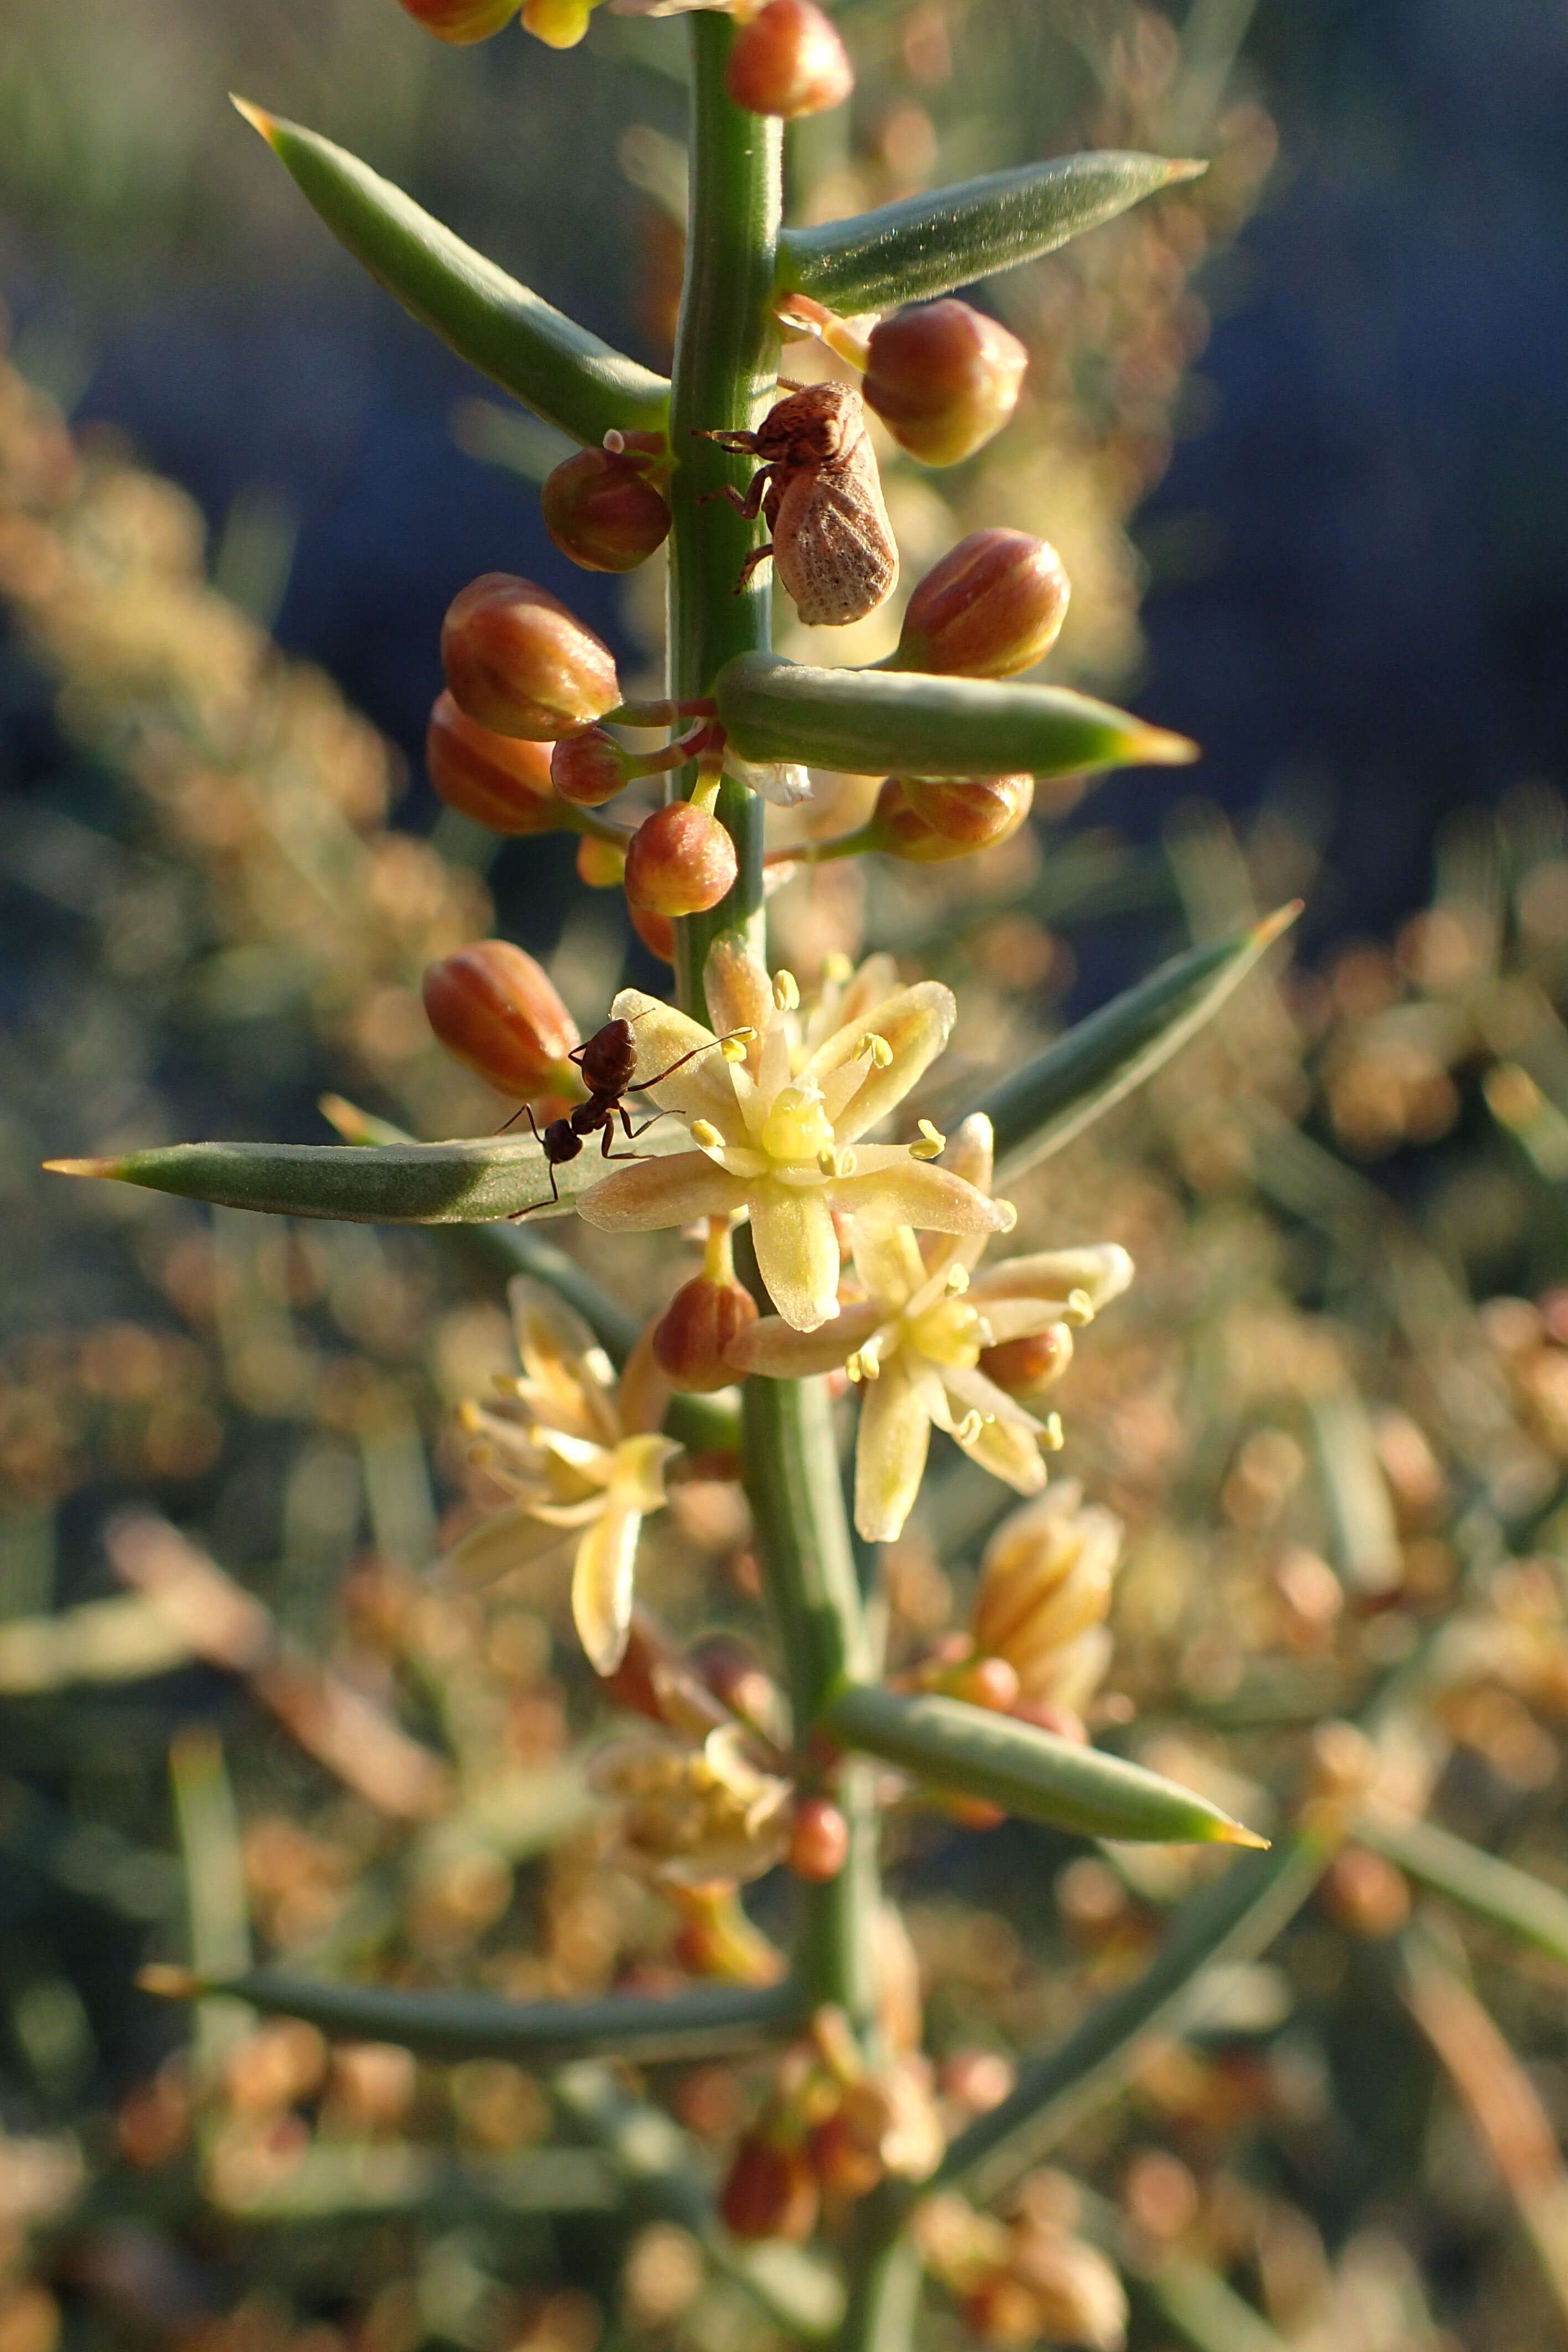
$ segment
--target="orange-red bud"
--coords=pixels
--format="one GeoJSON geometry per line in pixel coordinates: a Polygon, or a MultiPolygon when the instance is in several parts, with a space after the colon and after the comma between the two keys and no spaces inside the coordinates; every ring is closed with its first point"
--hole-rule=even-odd
{"type": "Polygon", "coordinates": [[[982,1351],[978,1370],[1007,1394],[1020,1398],[1038,1394],[1055,1384],[1070,1364],[1074,1345],[1070,1327],[1063,1321],[1050,1326],[1045,1332],[1000,1343],[982,1351]]]}
{"type": "Polygon", "coordinates": [[[449,607],[442,629],[441,654],[448,687],[460,708],[480,726],[511,737],[545,741],[590,725],[622,699],[614,660],[607,647],[552,595],[517,575],[496,572],[481,575],[460,593],[449,607]]]}
{"type": "Polygon", "coordinates": [[[915,590],[906,613],[895,667],[934,674],[997,677],[1016,675],[1040,660],[1055,642],[1066,615],[1071,589],[1059,558],[1047,543],[1015,530],[995,528],[971,534],[943,557],[915,590]]]}
{"type": "Polygon", "coordinates": [[[736,1283],[711,1279],[704,1275],[689,1281],[675,1294],[655,1328],[652,1340],[653,1356],[673,1388],[683,1392],[708,1393],[730,1385],[737,1376],[726,1360],[726,1350],[738,1336],[757,1321],[759,1310],[749,1293],[736,1283]]]}
{"type": "Polygon", "coordinates": [[[447,805],[494,831],[517,836],[556,830],[561,814],[550,777],[550,745],[495,733],[468,719],[449,692],[443,692],[433,707],[426,738],[426,767],[433,788],[447,805]]]}
{"type": "Polygon", "coordinates": [[[737,105],[756,113],[792,120],[826,110],[843,103],[854,88],[853,68],[837,30],[815,0],[766,0],[766,5],[736,32],[726,70],[727,93],[737,105]]]}
{"type": "Polygon", "coordinates": [[[501,1092],[525,1100],[554,1088],[580,1092],[575,1069],[567,1057],[580,1041],[576,1026],[543,970],[525,950],[500,939],[475,942],[427,968],[423,980],[423,1001],[431,1026],[444,1046],[501,1092]]]}
{"type": "Polygon", "coordinates": [[[1029,773],[995,778],[945,782],[900,778],[903,798],[926,825],[958,855],[996,845],[1009,838],[1027,818],[1034,796],[1034,779],[1029,773]]]}
{"type": "Polygon", "coordinates": [[[628,906],[674,919],[710,909],[724,898],[736,882],[738,865],[732,838],[717,818],[689,802],[678,800],[658,808],[641,825],[628,846],[625,882],[628,906]]]}
{"type": "Polygon", "coordinates": [[[541,488],[542,518],[553,543],[575,563],[591,571],[616,573],[627,572],[645,562],[662,543],[671,525],[669,508],[636,457],[601,448],[580,450],[552,471],[541,488]]]}
{"type": "Polygon", "coordinates": [[[419,24],[437,37],[451,44],[470,44],[483,40],[502,29],[517,11],[518,0],[400,0],[401,6],[419,24]]]}
{"type": "Polygon", "coordinates": [[[597,807],[618,794],[628,782],[627,756],[606,730],[595,727],[562,738],[553,745],[550,765],[551,782],[562,799],[580,806],[597,807]]]}
{"type": "Polygon", "coordinates": [[[864,396],[901,446],[927,464],[945,467],[963,460],[985,444],[1008,422],[1016,405],[1029,355],[1026,346],[997,321],[952,298],[900,310],[878,323],[868,338],[869,360],[863,383],[864,396]]]}
{"type": "Polygon", "coordinates": [[[781,2147],[755,2134],[746,2134],[739,2143],[719,2200],[721,2215],[732,2234],[747,2241],[777,2237],[803,2242],[809,2236],[816,2223],[819,2201],[816,2179],[805,2149],[801,2146],[781,2147]]]}
{"type": "Polygon", "coordinates": [[[579,840],[576,856],[578,877],[590,888],[619,887],[624,878],[626,858],[624,846],[585,835],[579,840]]]}
{"type": "Polygon", "coordinates": [[[800,1800],[795,1809],[786,1854],[787,1865],[795,1875],[813,1884],[826,1884],[838,1875],[848,1858],[850,1828],[841,1808],[827,1798],[810,1797],[800,1800]]]}

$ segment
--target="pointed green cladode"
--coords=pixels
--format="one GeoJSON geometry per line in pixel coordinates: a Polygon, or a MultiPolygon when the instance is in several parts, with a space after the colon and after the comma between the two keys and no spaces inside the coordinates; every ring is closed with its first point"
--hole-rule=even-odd
{"type": "Polygon", "coordinates": [[[837,1696],[823,1717],[823,1727],[833,1738],[893,1763],[931,1787],[998,1805],[1009,1812],[1086,1836],[1162,1843],[1219,1843],[1258,1847],[1268,1843],[1190,1790],[1128,1761],[1051,1735],[1026,1722],[945,1697],[907,1694],[872,1685],[852,1685],[837,1696]]]}
{"type": "Polygon", "coordinates": [[[1300,907],[1292,903],[1247,929],[1176,957],[1071,1029],[1038,1056],[965,1108],[965,1114],[982,1112],[991,1119],[995,1140],[995,1171],[998,1181],[1011,1181],[1071,1140],[1162,1066],[1214,1015],[1266,950],[1294,920],[1300,907]]]}
{"type": "Polygon", "coordinates": [[[719,674],[714,688],[721,721],[740,755],[754,761],[798,761],[853,773],[956,779],[1027,773],[1053,776],[1126,765],[1186,763],[1198,755],[1194,743],[1070,689],[928,674],[809,667],[756,652],[733,658],[719,674]]]}
{"type": "Polygon", "coordinates": [[[1568,1961],[1568,1895],[1559,1887],[1426,1820],[1373,1808],[1356,1822],[1356,1839],[1384,1855],[1413,1878],[1506,1933],[1560,1961],[1568,1961]]]}
{"type": "Polygon", "coordinates": [[[1174,183],[1190,179],[1208,168],[1201,162],[1110,151],[1058,158],[975,179],[821,226],[786,230],[780,240],[779,290],[803,292],[847,312],[879,310],[934,297],[1037,257],[1174,183]]]}
{"type": "MultiPolygon", "coordinates": [[[[53,1173],[115,1180],[218,1205],[290,1215],[378,1223],[483,1223],[531,1212],[545,1216],[569,1213],[576,1197],[607,1172],[595,1148],[554,1171],[560,1199],[552,1199],[550,1176],[539,1146],[530,1139],[494,1138],[427,1144],[390,1144],[371,1151],[355,1147],[207,1142],[160,1147],[112,1158],[62,1160],[45,1163],[53,1173]]],[[[691,1149],[684,1129],[671,1126],[641,1139],[644,1156],[691,1149]]]]}
{"type": "Polygon", "coordinates": [[[323,222],[378,282],[470,364],[578,442],[595,446],[611,428],[664,431],[668,420],[668,382],[601,341],[451,233],[395,186],[330,141],[237,98],[233,102],[266,140],[323,222]]]}

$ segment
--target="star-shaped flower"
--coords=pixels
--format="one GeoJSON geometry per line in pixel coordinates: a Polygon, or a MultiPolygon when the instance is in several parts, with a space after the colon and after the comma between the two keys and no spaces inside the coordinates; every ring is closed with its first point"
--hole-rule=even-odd
{"type": "Polygon", "coordinates": [[[880,993],[852,986],[844,992],[839,1024],[816,1041],[800,1034],[798,988],[786,971],[773,980],[738,942],[727,939],[710,950],[705,971],[706,993],[720,1035],[659,1001],[633,989],[616,995],[612,1013],[634,1024],[638,1043],[637,1077],[660,1112],[675,1112],[690,1130],[695,1150],[624,1167],[578,1198],[579,1214],[601,1229],[654,1230],[749,1212],[759,1268],[768,1293],[787,1326],[807,1333],[837,1317],[840,1246],[834,1214],[848,1215],[869,1232],[901,1225],[973,1238],[1011,1228],[1015,1213],[953,1171],[930,1164],[942,1144],[932,1129],[915,1146],[860,1142],[901,1101],[943,1047],[955,1013],[952,994],[938,982],[893,985],[885,967],[876,975],[880,993]],[[727,1034],[735,1059],[712,1049],[727,1034]]]}
{"type": "Polygon", "coordinates": [[[463,1423],[481,1442],[476,1456],[515,1499],[463,1536],[447,1559],[458,1576],[488,1579],[528,1564],[577,1534],[571,1595],[575,1628],[596,1674],[613,1674],[625,1654],[631,1620],[635,1559],[643,1517],[665,1504],[664,1472],[676,1444],[635,1424],[652,1416],[627,1393],[637,1383],[620,1381],[584,1320],[541,1286],[521,1276],[510,1283],[508,1295],[524,1376],[497,1382],[502,1402],[493,1406],[466,1405],[463,1423]]]}
{"type": "MultiPolygon", "coordinates": [[[[1127,1286],[1133,1269],[1125,1251],[1112,1244],[1016,1257],[975,1276],[987,1236],[973,1231],[922,1249],[908,1224],[880,1228],[857,1222],[851,1230],[855,1266],[867,1297],[846,1307],[829,1330],[806,1335],[774,1318],[763,1318],[732,1343],[728,1359],[742,1372],[800,1378],[844,1364],[863,1388],[856,1464],[856,1525],[866,1540],[888,1542],[899,1535],[920,1488],[932,1426],[945,1431],[982,1466],[1026,1495],[1037,1492],[1047,1482],[1041,1446],[1060,1443],[1056,1423],[1038,1420],[978,1368],[984,1349],[1046,1332],[1058,1323],[1083,1323],[1127,1286]]],[[[979,1114],[965,1121],[953,1144],[952,1172],[971,1190],[989,1193],[994,1139],[989,1120],[979,1114]]]]}

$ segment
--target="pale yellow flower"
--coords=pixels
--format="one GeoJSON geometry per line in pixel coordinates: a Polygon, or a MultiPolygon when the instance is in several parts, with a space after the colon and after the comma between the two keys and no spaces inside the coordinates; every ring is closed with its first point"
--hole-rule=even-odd
{"type": "Polygon", "coordinates": [[[651,1230],[749,1213],[761,1277],[781,1316],[795,1331],[810,1332],[837,1317],[841,1254],[834,1213],[849,1215],[868,1232],[900,1225],[973,1237],[1010,1228],[1015,1213],[953,1171],[930,1164],[942,1141],[933,1134],[917,1145],[864,1144],[861,1139],[892,1112],[942,1049],[955,1013],[952,992],[935,982],[898,987],[886,965],[843,991],[837,1024],[821,1036],[803,1034],[796,984],[783,971],[773,981],[737,941],[721,940],[709,954],[704,986],[720,1036],[660,1001],[631,989],[616,995],[612,1013],[635,1024],[639,1084],[668,1069],[674,1074],[648,1088],[651,1101],[686,1122],[697,1149],[624,1167],[578,1198],[579,1214],[605,1229],[651,1230]]]}
{"type": "Polygon", "coordinates": [[[635,1561],[643,1517],[665,1504],[664,1472],[676,1444],[652,1432],[626,1425],[645,1416],[628,1406],[626,1391],[584,1322],[542,1286],[519,1276],[508,1287],[523,1376],[499,1382],[497,1404],[466,1406],[463,1423],[480,1440],[478,1459],[515,1500],[462,1537],[447,1563],[461,1578],[492,1578],[520,1568],[575,1537],[571,1602],[577,1633],[597,1675],[611,1675],[624,1656],[631,1621],[635,1561]]]}
{"type": "Polygon", "coordinates": [[[1010,1515],[995,1530],[985,1548],[971,1626],[980,1654],[1005,1658],[1018,1675],[1020,1702],[1081,1712],[1109,1668],[1112,1644],[1106,1625],[1121,1547],[1122,1524],[1109,1509],[1083,1503],[1079,1483],[1069,1479],[1010,1515]]]}
{"type": "Polygon", "coordinates": [[[597,1753],[590,1769],[590,1784],[620,1808],[619,1837],[622,1857],[664,1883],[690,1885],[750,1880],[772,1868],[784,1853],[794,1793],[791,1782],[759,1767],[748,1754],[744,1727],[731,1721],[698,1738],[648,1726],[609,1743],[597,1753]]]}
{"type": "MultiPolygon", "coordinates": [[[[831,1330],[807,1336],[770,1317],[740,1336],[729,1353],[738,1370],[798,1378],[845,1364],[864,1388],[856,1458],[856,1526],[868,1541],[890,1541],[900,1533],[919,1491],[933,1425],[952,1436],[973,1460],[1022,1493],[1036,1493],[1047,1483],[1041,1447],[1060,1443],[1056,1423],[1037,1419],[979,1370],[984,1349],[1047,1331],[1060,1321],[1084,1323],[1131,1280],[1131,1264],[1123,1249],[1107,1245],[1022,1256],[975,1274],[988,1236],[976,1229],[922,1249],[908,1224],[879,1226],[858,1222],[851,1231],[856,1270],[868,1297],[845,1307],[831,1330]]],[[[979,1114],[965,1122],[954,1142],[952,1173],[972,1192],[989,1192],[994,1143],[989,1119],[979,1114]]]]}

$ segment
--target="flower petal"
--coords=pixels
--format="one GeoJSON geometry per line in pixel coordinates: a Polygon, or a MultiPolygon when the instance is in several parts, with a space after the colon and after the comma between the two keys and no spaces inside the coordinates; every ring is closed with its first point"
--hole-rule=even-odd
{"type": "Polygon", "coordinates": [[[726,1360],[740,1372],[779,1378],[804,1378],[827,1372],[845,1363],[847,1356],[872,1336],[879,1317],[875,1304],[859,1303],[842,1308],[838,1317],[814,1332],[798,1331],[779,1317],[765,1317],[737,1336],[726,1351],[726,1360]]]}
{"type": "MultiPolygon", "coordinates": [[[[902,1165],[833,1181],[827,1188],[835,1208],[878,1223],[904,1223],[918,1229],[953,1233],[984,1234],[1010,1230],[1013,1213],[1009,1207],[994,1202],[944,1168],[906,1158],[902,1165]]],[[[585,1197],[590,1202],[606,1188],[601,1185],[585,1197]]],[[[681,1162],[648,1163],[669,1168],[681,1162]]]]}
{"type": "Polygon", "coordinates": [[[701,1150],[626,1165],[577,1198],[577,1211],[586,1223],[601,1230],[650,1231],[693,1223],[702,1217],[734,1214],[746,1205],[747,1186],[711,1160],[701,1150]]]}
{"type": "Polygon", "coordinates": [[[1037,1336],[1051,1328],[1060,1318],[1058,1303],[1047,1299],[977,1297],[978,1286],[971,1286],[970,1299],[981,1309],[991,1336],[987,1345],[1000,1345],[1016,1339],[1037,1336]]]}
{"type": "Polygon", "coordinates": [[[991,1120],[984,1113],[974,1113],[963,1120],[944,1154],[944,1165],[987,1194],[992,1189],[994,1153],[994,1133],[991,1120]]]}
{"type": "Polygon", "coordinates": [[[875,1302],[880,1315],[896,1314],[905,1307],[923,1279],[923,1269],[913,1234],[904,1225],[889,1226],[860,1217],[852,1223],[850,1239],[857,1276],[875,1302]]]}
{"type": "Polygon", "coordinates": [[[915,1387],[896,1360],[889,1363],[878,1380],[864,1386],[857,1443],[855,1515],[856,1527],[865,1541],[892,1541],[900,1532],[918,1495],[929,1449],[931,1423],[915,1387]]]}
{"type": "Polygon", "coordinates": [[[752,1235],[760,1272],[771,1299],[784,1320],[798,1331],[810,1332],[837,1317],[840,1252],[825,1187],[805,1191],[771,1182],[755,1189],[751,1199],[752,1235]]]}
{"type": "Polygon", "coordinates": [[[619,991],[612,1004],[612,1016],[632,1024],[637,1054],[634,1083],[658,1109],[671,1111],[684,1119],[705,1117],[729,1139],[740,1139],[740,1129],[727,1068],[711,1031],[679,1010],[637,989],[619,991]]]}
{"type": "Polygon", "coordinates": [[[559,1546],[563,1539],[561,1530],[540,1522],[520,1506],[512,1505],[479,1522],[462,1536],[446,1557],[444,1566],[453,1576],[468,1582],[488,1581],[526,1565],[559,1546]]]}
{"type": "Polygon", "coordinates": [[[1083,1289],[1097,1310],[1125,1291],[1134,1276],[1133,1261],[1120,1244],[1100,1244],[1051,1251],[1016,1257],[991,1265],[974,1285],[974,1297],[1026,1297],[1063,1303],[1072,1289],[1083,1289]]]}
{"type": "Polygon", "coordinates": [[[841,1026],[812,1056],[800,1076],[817,1082],[854,1055],[861,1036],[869,1029],[884,1038],[891,1051],[892,1059],[885,1068],[872,1067],[847,1109],[837,1137],[840,1143],[851,1142],[880,1122],[903,1098],[944,1047],[957,1011],[952,992],[941,982],[923,982],[896,992],[870,1009],[863,1021],[841,1026]]]}
{"type": "Polygon", "coordinates": [[[679,1443],[653,1433],[627,1438],[616,1450],[611,1487],[613,1495],[645,1516],[663,1507],[666,1501],[665,1469],[671,1457],[680,1451],[679,1443]]]}
{"type": "Polygon", "coordinates": [[[626,1651],[632,1614],[634,1568],[642,1517],[628,1500],[612,1491],[606,1508],[583,1536],[575,1555],[572,1590],[573,1616],[580,1640],[595,1673],[604,1677],[615,1672],[626,1651]]]}
{"type": "Polygon", "coordinates": [[[763,964],[738,940],[727,934],[713,942],[706,958],[703,975],[704,991],[710,1012],[721,1034],[746,1026],[755,1029],[760,1039],[776,1017],[771,982],[763,964]]]}
{"type": "Polygon", "coordinates": [[[1037,1433],[1043,1425],[1017,1402],[976,1369],[943,1366],[941,1375],[951,1397],[957,1400],[962,1412],[976,1411],[988,1420],[993,1419],[1037,1433]]]}
{"type": "Polygon", "coordinates": [[[958,1440],[967,1455],[983,1468],[1023,1494],[1035,1494],[1045,1486],[1048,1473],[1033,1432],[999,1418],[983,1423],[975,1435],[966,1440],[960,1434],[958,1440]]]}

